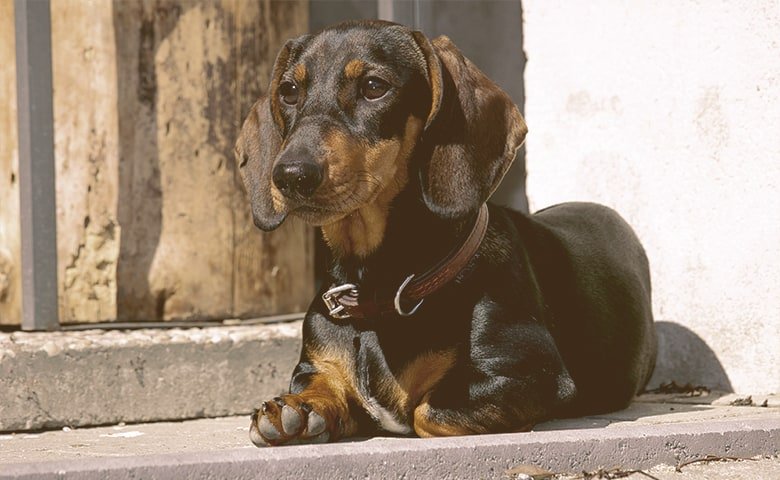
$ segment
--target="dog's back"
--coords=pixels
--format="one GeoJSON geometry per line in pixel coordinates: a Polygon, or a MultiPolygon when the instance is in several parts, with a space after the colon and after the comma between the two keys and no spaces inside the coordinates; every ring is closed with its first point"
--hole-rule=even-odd
{"type": "Polygon", "coordinates": [[[655,363],[656,343],[651,304],[651,288],[649,267],[644,249],[630,226],[615,212],[607,207],[590,203],[564,203],[542,210],[531,216],[516,217],[519,233],[527,239],[526,246],[547,308],[545,320],[577,388],[576,401],[566,407],[565,415],[579,415],[611,411],[625,407],[648,381],[655,363]]]}

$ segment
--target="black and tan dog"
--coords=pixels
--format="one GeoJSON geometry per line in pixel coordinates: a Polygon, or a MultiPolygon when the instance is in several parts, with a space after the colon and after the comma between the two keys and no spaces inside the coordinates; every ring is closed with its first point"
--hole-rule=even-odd
{"type": "Polygon", "coordinates": [[[624,407],[645,384],[654,366],[655,344],[648,265],[642,246],[628,225],[615,212],[596,204],[572,203],[555,206],[531,216],[485,203],[507,170],[525,136],[527,126],[510,98],[461,54],[446,36],[430,41],[420,33],[396,24],[375,21],[346,23],[287,42],[275,62],[268,97],[256,102],[242,129],[236,151],[257,227],[274,230],[291,214],[319,226],[336,259],[325,288],[313,301],[304,321],[302,354],[292,377],[289,394],[263,403],[251,420],[251,439],[257,446],[330,441],[349,436],[386,432],[432,436],[520,431],[548,418],[606,412],[624,407]]]}

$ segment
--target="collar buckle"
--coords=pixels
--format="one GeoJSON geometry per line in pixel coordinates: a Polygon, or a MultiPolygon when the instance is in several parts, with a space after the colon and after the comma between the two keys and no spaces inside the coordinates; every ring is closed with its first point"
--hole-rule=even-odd
{"type": "Polygon", "coordinates": [[[358,294],[358,289],[355,284],[348,283],[332,287],[322,294],[322,299],[328,309],[330,316],[336,319],[346,319],[352,316],[347,312],[344,304],[342,304],[340,300],[342,296],[348,293],[356,297],[358,294]]]}

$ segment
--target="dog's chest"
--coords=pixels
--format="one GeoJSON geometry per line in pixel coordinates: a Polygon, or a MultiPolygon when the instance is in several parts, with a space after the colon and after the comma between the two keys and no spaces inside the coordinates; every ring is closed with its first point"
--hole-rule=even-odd
{"type": "Polygon", "coordinates": [[[356,372],[356,387],[364,408],[383,430],[398,434],[410,434],[413,430],[406,414],[403,410],[404,405],[403,396],[393,374],[388,365],[381,350],[371,347],[376,345],[376,335],[372,332],[363,332],[356,340],[357,353],[356,372]]]}

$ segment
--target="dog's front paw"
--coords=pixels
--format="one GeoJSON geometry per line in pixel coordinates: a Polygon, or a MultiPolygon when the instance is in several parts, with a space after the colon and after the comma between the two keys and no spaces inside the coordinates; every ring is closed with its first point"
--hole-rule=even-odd
{"type": "Polygon", "coordinates": [[[250,434],[251,441],[257,446],[265,446],[288,445],[302,443],[324,443],[331,439],[326,420],[323,415],[314,410],[309,404],[303,401],[296,395],[286,395],[264,403],[251,417],[250,434]]]}

